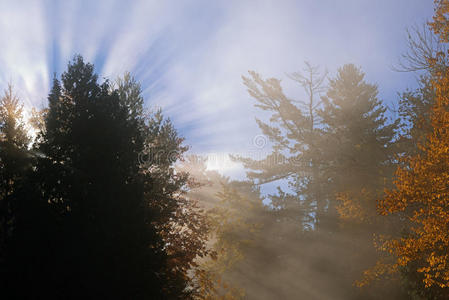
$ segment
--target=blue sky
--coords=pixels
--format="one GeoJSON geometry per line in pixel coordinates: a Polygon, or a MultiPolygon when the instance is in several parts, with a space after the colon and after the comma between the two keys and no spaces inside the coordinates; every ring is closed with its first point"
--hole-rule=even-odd
{"type": "MultiPolygon", "coordinates": [[[[252,144],[259,131],[253,119],[257,113],[240,77],[250,70],[256,70],[266,77],[284,78],[290,97],[303,97],[300,89],[289,85],[285,73],[300,70],[305,60],[327,68],[333,77],[338,67],[346,63],[354,63],[362,67],[368,81],[379,84],[380,97],[388,104],[397,102],[396,93],[415,86],[414,74],[396,73],[391,68],[406,50],[406,28],[422,24],[431,18],[433,11],[433,0],[349,0],[291,1],[287,0],[267,1],[246,0],[234,1],[104,1],[0,1],[0,89],[11,80],[27,106],[44,107],[53,72],[61,73],[75,53],[82,54],[86,60],[94,63],[101,77],[113,79],[129,70],[141,83],[148,105],[161,108],[169,116],[195,153],[216,153],[216,160],[225,159],[226,153],[251,153],[262,150],[252,144]]],[[[227,163],[220,166],[229,175],[242,172],[234,165],[227,163]]]]}

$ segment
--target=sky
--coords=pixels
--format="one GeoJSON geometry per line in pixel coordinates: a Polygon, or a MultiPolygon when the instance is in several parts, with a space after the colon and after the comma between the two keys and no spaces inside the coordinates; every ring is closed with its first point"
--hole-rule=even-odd
{"type": "Polygon", "coordinates": [[[416,74],[395,72],[393,68],[406,50],[406,29],[429,21],[433,13],[433,0],[325,0],[315,1],[297,0],[183,1],[106,1],[0,1],[0,89],[4,89],[9,81],[13,83],[19,96],[27,107],[44,108],[53,73],[60,75],[75,54],[80,54],[88,61],[93,63],[100,77],[113,80],[129,70],[141,84],[146,103],[151,108],[161,108],[191,147],[189,152],[210,155],[209,168],[221,170],[226,175],[239,177],[244,173],[242,168],[228,160],[227,154],[232,153],[247,156],[261,156],[269,150],[255,122],[255,117],[258,113],[240,77],[252,69],[265,77],[281,78],[290,97],[300,99],[303,95],[300,89],[289,83],[286,74],[303,69],[305,60],[327,69],[331,78],[344,63],[355,63],[366,73],[366,81],[379,85],[379,96],[388,106],[398,102],[397,93],[416,86],[416,74]]]}

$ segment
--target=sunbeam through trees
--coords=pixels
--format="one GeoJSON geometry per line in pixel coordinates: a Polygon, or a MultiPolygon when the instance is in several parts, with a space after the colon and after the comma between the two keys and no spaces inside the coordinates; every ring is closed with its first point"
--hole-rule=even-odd
{"type": "MultiPolygon", "coordinates": [[[[390,47],[400,60],[393,71],[404,76],[400,81],[379,71],[383,62],[373,45],[392,34],[380,25],[368,27],[371,14],[381,19],[383,15],[368,12],[376,3],[343,1],[335,7],[349,19],[330,26],[322,17],[335,15],[317,4],[269,2],[257,7],[234,3],[204,4],[205,15],[197,13],[199,6],[133,3],[130,11],[115,2],[108,15],[117,36],[101,36],[99,27],[105,16],[97,10],[106,3],[94,4],[91,11],[64,10],[64,16],[80,17],[83,30],[92,25],[92,31],[71,40],[67,30],[57,36],[67,44],[92,46],[65,48],[52,41],[53,72],[45,65],[48,86],[46,99],[39,99],[34,71],[23,67],[29,59],[19,63],[13,53],[27,47],[5,43],[0,51],[0,73],[23,72],[0,78],[0,173],[0,299],[217,299],[406,300],[449,299],[449,4],[449,0],[426,0],[434,15],[420,26],[403,22],[396,10],[397,23],[412,30],[404,30],[404,48],[390,47]],[[292,51],[298,40],[289,33],[302,33],[311,42],[302,44],[317,53],[309,63],[304,53],[292,51]],[[315,28],[308,23],[309,36],[286,25],[298,25],[303,10],[316,17],[315,28]],[[142,20],[150,7],[154,18],[160,13],[170,15],[150,30],[142,20]],[[60,67],[61,52],[73,51],[71,60],[60,67]],[[124,9],[123,20],[112,22],[117,7],[124,9]],[[213,150],[226,158],[218,162],[212,161],[213,150]],[[306,62],[296,71],[289,69],[297,60],[306,62]],[[318,39],[326,40],[330,52],[325,53],[318,39]],[[353,27],[378,28],[362,34],[353,27]],[[194,36],[186,31],[187,24],[200,33],[194,36]],[[356,55],[347,46],[364,50],[356,55]],[[181,56],[177,45],[186,44],[181,56]]],[[[10,17],[0,8],[0,27],[15,28],[12,15],[29,16],[12,5],[10,17]]],[[[45,4],[44,12],[76,6],[49,2],[45,4]]],[[[418,3],[408,5],[419,15],[418,3]]],[[[35,44],[40,35],[28,38],[35,44]]]]}

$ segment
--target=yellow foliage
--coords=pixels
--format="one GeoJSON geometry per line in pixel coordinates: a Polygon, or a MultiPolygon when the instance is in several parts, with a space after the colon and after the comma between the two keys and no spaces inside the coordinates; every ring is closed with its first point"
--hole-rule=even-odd
{"type": "Polygon", "coordinates": [[[362,280],[358,281],[355,282],[356,286],[361,287],[363,287],[367,285],[372,281],[377,279],[381,277],[385,277],[387,275],[392,275],[396,272],[398,267],[396,264],[391,264],[383,259],[378,261],[374,267],[368,270],[364,271],[363,278],[362,280]]]}
{"type": "Polygon", "coordinates": [[[449,12],[449,0],[434,0],[435,5],[436,9],[435,10],[435,14],[433,18],[433,22],[429,24],[434,32],[439,35],[441,42],[449,42],[449,22],[448,18],[449,12]]]}
{"type": "MultiPolygon", "coordinates": [[[[446,66],[446,70],[440,70],[434,73],[432,85],[436,93],[435,103],[432,108],[431,115],[432,132],[428,135],[425,143],[419,146],[421,153],[415,156],[402,158],[402,164],[396,171],[395,189],[386,191],[386,196],[379,204],[379,212],[383,215],[400,214],[407,219],[409,225],[407,234],[400,238],[384,239],[376,248],[390,254],[395,260],[389,263],[379,263],[373,268],[365,272],[365,278],[358,284],[362,286],[380,274],[397,271],[399,266],[405,266],[411,262],[419,262],[418,272],[422,273],[424,277],[423,281],[426,287],[436,286],[442,288],[449,288],[449,71],[446,66]]],[[[436,8],[433,22],[429,24],[434,32],[439,36],[442,42],[449,43],[449,0],[435,0],[436,8]]]]}
{"type": "Polygon", "coordinates": [[[346,192],[338,193],[336,198],[338,202],[338,204],[336,208],[340,218],[345,221],[351,221],[359,223],[365,222],[369,222],[374,216],[368,204],[369,202],[374,202],[370,193],[364,188],[360,191],[354,192],[346,192]]]}
{"type": "Polygon", "coordinates": [[[216,255],[210,259],[206,259],[201,262],[201,271],[196,274],[197,280],[201,289],[198,299],[207,300],[217,299],[224,300],[244,299],[245,295],[245,289],[241,287],[234,282],[227,280],[226,273],[230,271],[245,258],[242,249],[252,243],[251,236],[260,231],[260,224],[253,223],[248,221],[250,215],[256,208],[256,204],[247,197],[243,195],[236,190],[224,184],[220,192],[214,195],[219,199],[208,212],[209,217],[213,228],[212,247],[216,255]]]}
{"type": "MultiPolygon", "coordinates": [[[[383,215],[402,213],[408,220],[410,225],[407,234],[401,238],[391,238],[380,245],[379,249],[389,252],[395,259],[394,263],[381,266],[389,270],[396,270],[398,266],[404,266],[413,261],[419,261],[421,266],[417,271],[423,273],[425,287],[438,286],[442,288],[449,287],[449,165],[449,75],[445,72],[436,73],[433,84],[436,92],[436,102],[431,111],[432,133],[428,135],[426,143],[418,146],[422,153],[411,157],[402,158],[403,165],[396,170],[395,189],[386,191],[386,196],[379,204],[379,212],[383,215]]],[[[370,271],[376,273],[375,269],[370,271]]]]}

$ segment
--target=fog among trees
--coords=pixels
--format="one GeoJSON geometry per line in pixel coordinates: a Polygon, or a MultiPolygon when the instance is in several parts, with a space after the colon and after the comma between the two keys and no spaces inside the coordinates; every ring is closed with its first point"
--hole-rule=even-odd
{"type": "Polygon", "coordinates": [[[302,69],[278,79],[251,69],[242,76],[242,84],[258,113],[248,117],[257,123],[263,143],[267,143],[271,151],[262,157],[233,153],[229,159],[245,168],[246,179],[231,178],[207,167],[208,158],[189,152],[189,141],[184,139],[163,111],[145,103],[141,85],[130,72],[114,80],[100,79],[94,65],[75,53],[62,75],[55,74],[45,106],[28,112],[12,81],[0,98],[0,294],[2,299],[380,299],[449,299],[449,67],[447,47],[449,40],[449,0],[436,0],[433,21],[409,30],[409,52],[404,54],[397,70],[417,74],[417,88],[398,92],[395,107],[390,106],[380,97],[378,83],[368,81],[362,67],[345,62],[336,70],[327,70],[316,62],[305,62],[302,69]],[[297,85],[306,97],[288,94],[283,87],[286,82],[297,85]],[[266,195],[261,190],[268,185],[276,187],[266,195]]]}

